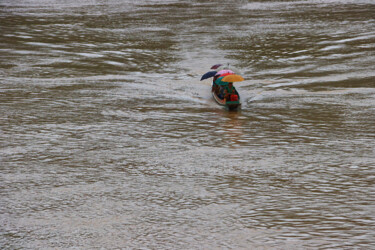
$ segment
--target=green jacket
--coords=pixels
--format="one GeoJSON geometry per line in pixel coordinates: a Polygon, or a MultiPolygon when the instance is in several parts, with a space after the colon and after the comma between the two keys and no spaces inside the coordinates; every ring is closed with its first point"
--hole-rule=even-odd
{"type": "Polygon", "coordinates": [[[234,86],[233,85],[231,89],[230,90],[229,86],[225,86],[225,90],[226,90],[228,94],[236,94],[236,90],[234,86]]]}
{"type": "Polygon", "coordinates": [[[220,77],[214,82],[218,85],[219,85],[223,86],[224,84],[224,86],[229,84],[227,83],[229,82],[224,82],[220,81],[225,77],[220,77]]]}

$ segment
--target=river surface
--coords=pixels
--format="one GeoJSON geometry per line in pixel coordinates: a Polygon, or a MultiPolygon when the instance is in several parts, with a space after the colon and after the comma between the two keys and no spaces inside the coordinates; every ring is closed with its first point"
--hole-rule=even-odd
{"type": "Polygon", "coordinates": [[[375,2],[371,0],[257,1],[149,0],[81,0],[0,0],[0,249],[179,249],[375,249],[375,2]],[[241,95],[242,109],[231,113],[216,104],[210,94],[211,80],[199,80],[216,63],[226,64],[244,77],[246,81],[234,84],[241,95]]]}

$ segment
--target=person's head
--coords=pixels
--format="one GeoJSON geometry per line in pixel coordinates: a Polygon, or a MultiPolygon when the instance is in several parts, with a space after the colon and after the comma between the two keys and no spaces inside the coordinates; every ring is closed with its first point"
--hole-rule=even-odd
{"type": "Polygon", "coordinates": [[[233,82],[229,82],[228,85],[230,87],[232,87],[233,86],[233,82]]]}

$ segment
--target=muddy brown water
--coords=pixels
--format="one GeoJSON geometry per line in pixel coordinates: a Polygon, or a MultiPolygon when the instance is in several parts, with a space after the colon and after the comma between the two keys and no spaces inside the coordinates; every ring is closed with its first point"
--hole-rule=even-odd
{"type": "Polygon", "coordinates": [[[95,248],[164,249],[302,249],[370,249],[375,247],[375,14],[375,2],[368,0],[273,1],[186,1],[120,0],[98,1],[1,0],[0,8],[0,248],[5,249],[95,248]],[[210,80],[198,81],[216,63],[228,64],[247,80],[235,84],[243,102],[241,111],[229,112],[217,105],[210,96],[210,80]]]}

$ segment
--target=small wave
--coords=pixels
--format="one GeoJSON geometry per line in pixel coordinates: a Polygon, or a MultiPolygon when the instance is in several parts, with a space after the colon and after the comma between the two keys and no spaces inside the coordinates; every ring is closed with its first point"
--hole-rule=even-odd
{"type": "Polygon", "coordinates": [[[121,66],[121,67],[126,65],[123,63],[112,61],[105,61],[106,64],[109,64],[115,66],[121,66]]]}
{"type": "Polygon", "coordinates": [[[283,9],[286,7],[295,6],[303,4],[307,4],[306,3],[305,1],[288,1],[284,2],[265,2],[267,3],[259,2],[249,3],[243,6],[242,8],[250,10],[271,10],[277,9],[275,10],[283,9]]]}
{"type": "Polygon", "coordinates": [[[100,113],[104,116],[108,116],[125,117],[130,117],[130,116],[129,112],[126,112],[122,110],[104,110],[100,113]]]}
{"type": "Polygon", "coordinates": [[[10,50],[11,52],[15,54],[26,55],[37,55],[42,54],[44,53],[36,51],[24,50],[10,50]]]}
{"type": "Polygon", "coordinates": [[[46,47],[55,48],[67,48],[67,46],[63,45],[53,44],[49,43],[35,42],[25,42],[25,44],[36,46],[46,47]]]}
{"type": "Polygon", "coordinates": [[[324,51],[334,50],[341,49],[345,48],[345,45],[331,45],[333,46],[328,46],[319,50],[324,51]]]}
{"type": "Polygon", "coordinates": [[[344,43],[356,41],[365,40],[369,40],[375,38],[375,34],[369,34],[371,35],[366,35],[350,38],[339,40],[334,42],[337,43],[344,43]]]}
{"type": "Polygon", "coordinates": [[[77,55],[78,55],[91,58],[98,58],[103,57],[103,55],[95,53],[77,53],[77,55]]]}
{"type": "Polygon", "coordinates": [[[196,103],[200,103],[202,104],[207,103],[208,96],[207,98],[205,98],[203,97],[198,95],[196,96],[182,95],[176,94],[172,94],[170,95],[161,95],[164,97],[170,99],[178,100],[183,101],[187,101],[196,103]]]}

